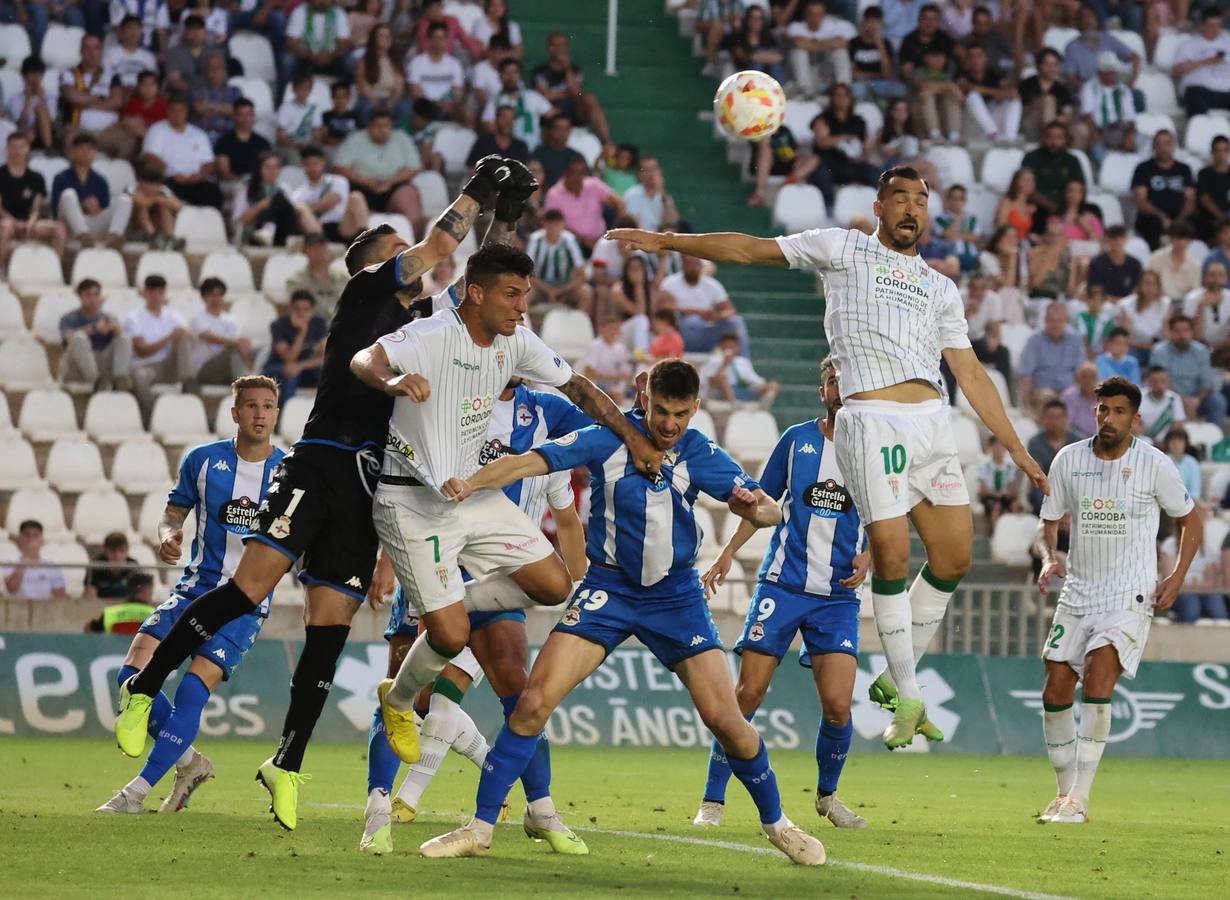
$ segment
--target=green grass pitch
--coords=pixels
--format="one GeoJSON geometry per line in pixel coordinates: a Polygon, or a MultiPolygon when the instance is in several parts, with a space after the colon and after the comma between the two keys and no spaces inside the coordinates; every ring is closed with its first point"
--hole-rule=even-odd
{"type": "MultiPolygon", "coordinates": [[[[218,777],[198,791],[190,810],[175,816],[107,817],[91,812],[136,772],[136,765],[102,740],[0,738],[0,844],[4,849],[4,897],[177,897],[332,896],[550,897],[559,896],[934,897],[1043,894],[1077,897],[1227,897],[1230,767],[1223,761],[1117,759],[1108,752],[1096,783],[1089,826],[1036,826],[1031,818],[1054,793],[1046,758],[857,754],[847,764],[840,793],[871,822],[866,831],[838,831],[813,813],[814,760],[809,752],[778,752],[774,757],[787,814],[825,840],[831,865],[816,870],[796,867],[767,847],[745,792],[732,780],[724,828],[701,831],[690,825],[704,783],[705,751],[562,747],[554,750],[554,795],[567,821],[581,831],[592,851],[588,857],[564,858],[525,838],[518,824],[498,827],[491,857],[476,860],[426,861],[417,856],[418,843],[456,825],[472,802],[477,770],[453,755],[423,801],[427,811],[416,824],[394,827],[395,855],[370,859],[357,851],[365,789],[365,746],[321,743],[310,748],[298,830],[287,834],[273,823],[252,773],[271,747],[244,741],[206,741],[201,747],[215,762],[218,777]]],[[[519,824],[523,803],[517,788],[512,796],[513,818],[519,824]]],[[[170,780],[157,787],[149,805],[159,803],[170,780]]]]}

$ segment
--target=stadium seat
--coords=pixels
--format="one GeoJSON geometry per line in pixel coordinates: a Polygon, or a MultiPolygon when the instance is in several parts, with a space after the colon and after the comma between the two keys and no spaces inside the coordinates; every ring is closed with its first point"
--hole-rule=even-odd
{"type": "Polygon", "coordinates": [[[19,430],[34,442],[44,442],[85,437],[78,426],[76,412],[72,399],[68,393],[57,388],[31,390],[24,398],[18,424],[19,430]]]}
{"type": "Polygon", "coordinates": [[[1085,181],[1087,185],[1091,185],[1095,183],[1094,178],[1094,173],[1091,161],[1089,157],[1084,151],[1077,148],[1069,148],[1069,152],[1076,156],[1081,166],[1085,181]]]}
{"type": "Polygon", "coordinates": [[[84,418],[84,429],[95,442],[108,445],[121,443],[127,440],[145,438],[147,434],[142,423],[140,410],[134,395],[125,392],[103,391],[92,395],[87,405],[84,418]]]}
{"type": "Polygon", "coordinates": [[[84,491],[78,498],[73,513],[71,526],[72,530],[82,542],[88,545],[102,543],[107,534],[118,531],[130,536],[133,530],[127,502],[121,493],[111,488],[84,491]]]}
{"type": "Polygon", "coordinates": [[[28,333],[24,317],[24,311],[19,298],[4,287],[0,287],[0,340],[13,337],[25,337],[28,333]]]}
{"type": "Polygon", "coordinates": [[[437,131],[432,145],[435,152],[439,153],[444,161],[447,175],[462,175],[468,173],[469,167],[466,161],[471,149],[477,138],[475,132],[462,126],[446,124],[437,131]]]}
{"type": "Polygon", "coordinates": [[[1193,447],[1203,448],[1207,451],[1226,437],[1219,426],[1211,422],[1193,420],[1189,420],[1181,424],[1188,434],[1189,440],[1193,447]]]}
{"type": "Polygon", "coordinates": [[[1058,26],[1051,26],[1046,29],[1043,38],[1044,46],[1052,48],[1062,56],[1067,45],[1079,36],[1079,32],[1074,28],[1058,26]]]}
{"type": "Polygon", "coordinates": [[[450,204],[450,196],[445,179],[437,172],[430,170],[422,170],[413,177],[412,182],[418,190],[425,219],[432,219],[444,211],[450,204]]]}
{"type": "MultiPolygon", "coordinates": [[[[762,528],[756,530],[751,537],[739,550],[735,555],[736,559],[752,565],[758,565],[770,543],[774,528],[762,528]]],[[[723,523],[720,542],[723,547],[736,530],[742,520],[736,515],[727,515],[723,523]]]]}
{"type": "Polygon", "coordinates": [[[94,167],[104,178],[107,182],[113,197],[119,196],[136,185],[136,175],[131,163],[123,159],[100,158],[96,162],[94,167]]]}
{"type": "Polygon", "coordinates": [[[253,295],[233,303],[230,313],[239,322],[242,336],[246,337],[257,347],[269,346],[271,339],[269,326],[277,317],[276,307],[260,296],[253,295]]]}
{"type": "Polygon", "coordinates": [[[962,466],[979,461],[983,455],[980,435],[977,426],[973,420],[963,415],[953,415],[950,420],[951,427],[958,451],[958,457],[962,466]]]}
{"type": "MultiPolygon", "coordinates": [[[[284,404],[279,415],[278,434],[287,445],[292,444],[301,437],[313,404],[314,399],[297,394],[284,404]]],[[[230,424],[230,432],[234,432],[234,425],[230,424]]]]}
{"type": "Polygon", "coordinates": [[[1006,565],[1024,567],[1032,564],[1029,548],[1033,541],[1039,520],[1032,515],[1015,513],[1005,513],[998,519],[990,540],[990,553],[993,561],[1006,565]]]}
{"type": "MultiPolygon", "coordinates": [[[[129,495],[144,494],[166,483],[170,478],[165,451],[160,445],[149,439],[123,441],[116,449],[111,469],[111,480],[117,489],[129,495]]],[[[221,404],[228,409],[230,404],[221,404]]]]}
{"type": "Polygon", "coordinates": [[[144,252],[138,261],[134,283],[138,289],[142,287],[146,276],[153,274],[160,275],[166,279],[168,288],[193,288],[187,262],[183,254],[175,251],[163,251],[149,250],[144,252]]]}
{"type": "MultiPolygon", "coordinates": [[[[984,366],[984,370],[996,388],[1002,403],[1007,408],[1011,406],[1007,383],[1001,372],[988,366],[984,366]]],[[[964,413],[964,415],[973,420],[977,418],[977,414],[961,388],[957,386],[954,393],[955,406],[964,413]]]]}
{"type": "Polygon", "coordinates": [[[1184,135],[1183,147],[1189,152],[1203,160],[1209,158],[1211,151],[1211,143],[1214,137],[1221,136],[1230,137],[1230,121],[1220,116],[1204,114],[1194,116],[1188,119],[1184,135]]]}
{"type": "Polygon", "coordinates": [[[731,413],[725,428],[724,445],[727,451],[750,469],[758,471],[761,463],[769,456],[776,444],[781,432],[772,414],[766,410],[758,409],[737,409],[731,413]]]}
{"type": "Polygon", "coordinates": [[[1128,196],[1131,192],[1131,182],[1136,166],[1146,157],[1138,153],[1129,153],[1118,151],[1112,151],[1107,153],[1102,163],[1099,175],[1098,186],[1104,190],[1119,196],[1128,196]]]}
{"type": "Polygon", "coordinates": [[[204,302],[197,290],[179,289],[168,292],[168,307],[179,314],[186,320],[190,322],[192,318],[204,311],[204,302]]]}
{"type": "Polygon", "coordinates": [[[283,303],[288,300],[287,281],[307,268],[307,257],[301,253],[290,253],[279,251],[270,256],[266,261],[262,272],[261,289],[265,296],[276,303],[283,303]]]}
{"type": "Polygon", "coordinates": [[[37,172],[41,175],[49,189],[56,176],[69,168],[70,164],[66,158],[57,155],[51,156],[40,154],[33,154],[29,159],[28,163],[30,170],[37,172]]]}
{"type": "MultiPolygon", "coordinates": [[[[251,293],[256,290],[250,261],[241,253],[232,249],[210,251],[202,262],[200,273],[200,281],[210,277],[220,278],[226,284],[228,293],[243,292],[251,293]]],[[[209,211],[216,214],[216,210],[209,211]]]]}
{"type": "Polygon", "coordinates": [[[938,170],[941,183],[947,188],[953,185],[962,185],[968,190],[975,181],[973,163],[967,150],[961,146],[934,145],[924,155],[938,170]]]}
{"type": "Polygon", "coordinates": [[[306,175],[301,167],[297,165],[283,165],[278,178],[278,183],[288,194],[305,185],[307,181],[306,175]]]}
{"type": "Polygon", "coordinates": [[[992,148],[983,157],[981,169],[981,183],[1003,195],[1007,190],[1013,175],[1020,167],[1025,154],[1021,148],[992,148]]]}
{"type": "Polygon", "coordinates": [[[269,84],[277,80],[277,70],[273,51],[269,41],[264,35],[253,31],[242,30],[234,33],[230,38],[227,45],[230,55],[242,64],[244,77],[248,79],[257,79],[269,84]]]}
{"type": "Polygon", "coordinates": [[[82,27],[62,24],[58,22],[51,22],[47,27],[41,47],[41,56],[47,68],[64,71],[74,69],[80,62],[80,44],[85,31],[82,27]]]}
{"type": "Polygon", "coordinates": [[[690,423],[690,427],[699,431],[716,441],[720,441],[721,436],[716,424],[711,414],[706,410],[702,408],[697,411],[690,423]]]}
{"type": "Polygon", "coordinates": [[[1230,524],[1223,519],[1216,517],[1212,517],[1204,521],[1203,545],[1204,551],[1213,559],[1219,559],[1224,540],[1230,532],[1230,524]]]}
{"type": "Polygon", "coordinates": [[[4,68],[18,72],[22,63],[33,52],[28,34],[23,26],[15,24],[2,24],[0,28],[0,59],[4,59],[4,68]]]}
{"type": "Polygon", "coordinates": [[[35,454],[32,445],[19,435],[10,434],[0,439],[0,491],[12,491],[42,484],[42,479],[38,471],[35,454]]]}
{"type": "Polygon", "coordinates": [[[74,541],[44,543],[41,554],[43,558],[61,566],[68,597],[78,597],[83,595],[90,556],[85,547],[74,541]]]}
{"type": "Polygon", "coordinates": [[[1001,195],[994,190],[983,185],[975,183],[967,186],[967,214],[974,216],[979,226],[988,233],[992,231],[999,200],[1001,195]]]}
{"type": "Polygon", "coordinates": [[[1148,113],[1174,116],[1181,111],[1177,96],[1174,82],[1168,74],[1150,71],[1142,71],[1133,86],[1143,93],[1145,100],[1145,106],[1148,113]]]}
{"type": "Polygon", "coordinates": [[[822,110],[821,104],[817,101],[799,100],[792,100],[787,103],[784,118],[784,123],[800,146],[810,146],[814,141],[811,124],[814,119],[822,110]]]}
{"type": "Polygon", "coordinates": [[[1215,504],[1219,504],[1230,484],[1230,464],[1218,464],[1206,463],[1201,466],[1201,472],[1203,484],[1203,498],[1215,504]]]}
{"type": "Polygon", "coordinates": [[[1128,239],[1125,249],[1128,254],[1134,257],[1141,262],[1142,266],[1147,266],[1151,257],[1152,252],[1147,243],[1143,238],[1133,233],[1128,239]]]}
{"type": "MultiPolygon", "coordinates": [[[[827,215],[824,199],[819,189],[809,184],[788,184],[781,187],[774,201],[772,217],[774,222],[787,232],[796,232],[827,225],[827,215]]],[[[856,186],[847,186],[840,189],[837,200],[840,204],[841,192],[853,189],[857,190],[856,186]]]]}
{"type": "Polygon", "coordinates": [[[168,393],[161,395],[155,400],[150,420],[149,432],[163,444],[178,447],[194,445],[214,440],[208,426],[204,406],[200,397],[192,394],[176,394],[168,393]]]}
{"type": "Polygon", "coordinates": [[[1037,423],[1032,417],[1022,414],[1011,418],[1012,423],[1018,435],[1023,443],[1028,444],[1028,441],[1038,433],[1040,429],[1037,423]]]}
{"type": "Polygon", "coordinates": [[[22,487],[15,491],[9,501],[5,524],[5,530],[12,536],[16,537],[21,521],[34,518],[43,525],[45,540],[51,542],[73,539],[71,534],[65,524],[62,504],[58,493],[40,483],[38,487],[22,487]]]}
{"type": "Polygon", "coordinates": [[[33,337],[15,337],[0,341],[0,384],[7,390],[22,391],[51,386],[54,382],[50,371],[46,353],[41,343],[33,337]]]}
{"type": "Polygon", "coordinates": [[[722,611],[728,611],[742,616],[746,615],[751,591],[747,583],[747,576],[744,566],[736,559],[732,562],[724,583],[718,587],[714,594],[708,601],[710,608],[722,611]]]}
{"type": "Polygon", "coordinates": [[[1177,133],[1176,125],[1171,115],[1157,112],[1142,112],[1137,114],[1133,120],[1138,134],[1143,141],[1150,141],[1157,132],[1167,130],[1173,133],[1177,133]]]}
{"type": "Polygon", "coordinates": [[[126,319],[129,314],[144,305],[144,299],[135,288],[112,288],[103,290],[103,310],[121,323],[126,319]]]}
{"type": "Polygon", "coordinates": [[[10,285],[20,293],[36,293],[42,290],[65,286],[61,260],[50,246],[38,243],[21,243],[14,248],[11,254],[7,271],[10,285]]]}
{"type": "Polygon", "coordinates": [[[91,440],[83,439],[61,439],[52,444],[45,464],[44,479],[60,492],[77,492],[99,488],[107,484],[101,456],[97,447],[91,440]]]}
{"type": "Polygon", "coordinates": [[[1178,47],[1187,36],[1175,29],[1167,27],[1160,30],[1154,50],[1153,66],[1160,70],[1167,78],[1171,76],[1178,47]]]}
{"type": "Polygon", "coordinates": [[[541,327],[541,338],[549,347],[553,348],[567,359],[573,360],[585,351],[594,338],[592,322],[588,315],[578,310],[556,306],[548,310],[544,317],[541,327]]]}
{"type": "Polygon", "coordinates": [[[205,252],[228,246],[228,242],[225,223],[220,212],[216,209],[208,207],[183,206],[176,217],[174,225],[174,236],[184,238],[188,252],[205,252]]]}
{"type": "Polygon", "coordinates": [[[63,343],[58,323],[64,315],[79,309],[79,301],[75,293],[69,289],[62,288],[41,293],[34,307],[32,318],[32,329],[34,336],[46,344],[53,346],[59,346],[63,343]]]}
{"type": "Polygon", "coordinates": [[[415,238],[412,224],[406,216],[397,213],[381,212],[374,212],[369,215],[367,227],[370,228],[385,224],[392,227],[411,244],[415,243],[415,238]]]}
{"type": "Polygon", "coordinates": [[[1187,255],[1193,259],[1198,263],[1202,264],[1209,254],[1210,249],[1204,241],[1197,239],[1193,239],[1190,244],[1187,255]]]}
{"type": "Polygon", "coordinates": [[[0,438],[10,437],[16,435],[17,431],[14,427],[8,400],[7,395],[0,389],[0,438]]]}
{"type": "Polygon", "coordinates": [[[1108,192],[1094,190],[1087,193],[1087,202],[1096,206],[1100,209],[1102,214],[1101,218],[1104,226],[1120,225],[1125,223],[1122,205],[1117,196],[1108,192]]]}
{"type": "MultiPolygon", "coordinates": [[[[313,79],[312,87],[308,97],[308,103],[316,105],[317,109],[326,110],[331,107],[331,88],[332,80],[326,76],[317,74],[313,79]]],[[[287,102],[293,98],[293,86],[289,81],[285,86],[281,102],[287,102]]]]}
{"type": "Polygon", "coordinates": [[[1139,33],[1133,31],[1123,30],[1116,30],[1108,32],[1111,36],[1117,39],[1138,56],[1143,66],[1148,58],[1143,38],[1139,33]]]}
{"type": "Polygon", "coordinates": [[[461,0],[445,0],[443,7],[444,15],[456,18],[464,30],[468,33],[472,30],[477,21],[483,17],[483,7],[477,3],[469,2],[461,2],[461,0]]]}
{"type": "Polygon", "coordinates": [[[255,113],[258,120],[272,120],[276,114],[270,82],[261,79],[245,76],[235,76],[228,79],[228,84],[237,87],[243,96],[253,103],[255,113]]]}
{"type": "MultiPolygon", "coordinates": [[[[168,496],[173,486],[172,482],[166,481],[159,487],[153,489],[144,495],[138,513],[137,530],[144,541],[156,547],[159,543],[157,525],[166,507],[168,496]]],[[[186,556],[190,546],[191,532],[185,529],[184,551],[186,556]]]]}
{"type": "Polygon", "coordinates": [[[603,148],[602,141],[594,134],[586,128],[573,127],[566,145],[580,154],[591,168],[595,167],[602,155],[603,148]]]}
{"type": "Polygon", "coordinates": [[[701,545],[707,547],[715,546],[718,532],[712,512],[708,508],[698,507],[694,509],[694,518],[696,525],[700,528],[702,535],[701,545]]]}
{"type": "Polygon", "coordinates": [[[125,288],[129,286],[127,271],[123,257],[118,251],[108,248],[83,248],[78,254],[74,262],[69,282],[73,287],[83,279],[89,277],[99,282],[103,288],[114,287],[125,288]]]}
{"type": "Polygon", "coordinates": [[[862,118],[866,125],[869,140],[883,129],[883,113],[875,102],[863,101],[855,104],[855,114],[862,118]]]}
{"type": "Polygon", "coordinates": [[[876,198],[875,188],[862,185],[846,185],[837,190],[832,217],[834,223],[842,227],[847,227],[853,219],[857,217],[872,218],[872,205],[876,198]]]}

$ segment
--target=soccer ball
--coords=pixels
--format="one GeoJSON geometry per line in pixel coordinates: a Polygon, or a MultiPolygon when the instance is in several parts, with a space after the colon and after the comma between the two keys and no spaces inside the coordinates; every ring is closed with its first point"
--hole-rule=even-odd
{"type": "Polygon", "coordinates": [[[786,101],[785,94],[777,81],[763,72],[747,70],[735,73],[724,80],[719,87],[714,98],[714,110],[719,124],[727,135],[737,140],[754,141],[773,135],[783,123],[786,101]]]}

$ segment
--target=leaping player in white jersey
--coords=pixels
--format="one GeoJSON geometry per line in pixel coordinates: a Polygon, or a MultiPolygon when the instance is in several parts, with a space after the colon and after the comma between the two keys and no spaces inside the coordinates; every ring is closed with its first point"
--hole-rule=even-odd
{"type": "Polygon", "coordinates": [[[1112,692],[1120,675],[1133,679],[1145,646],[1154,611],[1172,608],[1203,537],[1202,519],[1174,463],[1165,453],[1132,436],[1140,425],[1141,389],[1118,375],[1100,382],[1095,392],[1097,435],[1061,448],[1050,467],[1051,492],[1044,501],[1040,515],[1044,521],[1044,563],[1038,584],[1045,594],[1052,578],[1064,578],[1051,630],[1042,652],[1046,670],[1043,694],[1044,735],[1058,785],[1057,796],[1037,819],[1041,823],[1082,824],[1088,820],[1088,799],[1110,729],[1112,692]],[[1180,553],[1172,571],[1159,581],[1157,550],[1159,509],[1175,519],[1180,553]],[[1055,554],[1060,521],[1066,514],[1072,517],[1067,565],[1055,554]],[[1073,710],[1077,680],[1083,685],[1079,727],[1073,710]]]}
{"type": "Polygon", "coordinates": [[[836,419],[834,441],[839,465],[868,534],[873,569],[872,596],[877,628],[889,664],[872,685],[871,698],[895,713],[883,737],[889,750],[909,745],[917,732],[937,741],[944,737],[928,720],[916,677],[916,663],[931,642],[956,587],[969,568],[972,549],[972,524],[968,495],[951,430],[940,367],[942,355],[975,411],[1037,488],[1048,491],[1046,476],[1016,434],[994,385],[971,349],[960,295],[954,282],[931,269],[917,253],[916,244],[930,229],[927,184],[913,168],[896,166],[880,175],[873,211],[880,225],[872,235],[840,228],[816,229],[771,240],[738,233],[678,234],[616,228],[605,235],[651,253],[672,250],[715,261],[815,269],[822,278],[827,306],[824,324],[845,402],[836,419]],[[927,561],[907,592],[910,520],[925,545],[927,561]]]}

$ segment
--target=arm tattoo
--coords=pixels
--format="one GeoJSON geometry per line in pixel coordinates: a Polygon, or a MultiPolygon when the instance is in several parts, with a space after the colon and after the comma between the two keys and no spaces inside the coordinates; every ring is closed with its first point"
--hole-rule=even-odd
{"type": "Polygon", "coordinates": [[[402,254],[400,261],[400,274],[401,282],[407,285],[424,274],[428,267],[418,255],[407,252],[402,254]]]}
{"type": "Polygon", "coordinates": [[[440,218],[434,227],[439,229],[459,243],[467,235],[477,216],[478,209],[475,204],[468,210],[463,212],[458,210],[455,206],[450,207],[440,218]]]}
{"type": "Polygon", "coordinates": [[[169,504],[165,507],[162,518],[163,522],[172,525],[177,528],[184,523],[190,510],[189,509],[169,504]]]}
{"type": "Polygon", "coordinates": [[[609,428],[626,441],[633,429],[624,415],[608,395],[587,378],[579,374],[574,373],[571,379],[559,388],[562,393],[595,421],[609,428]]]}
{"type": "Polygon", "coordinates": [[[516,237],[516,223],[510,223],[494,218],[482,242],[482,246],[493,244],[514,244],[516,237]]]}

